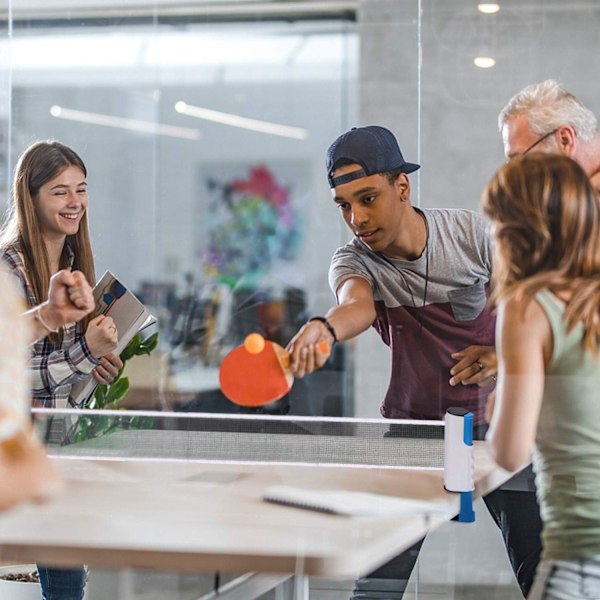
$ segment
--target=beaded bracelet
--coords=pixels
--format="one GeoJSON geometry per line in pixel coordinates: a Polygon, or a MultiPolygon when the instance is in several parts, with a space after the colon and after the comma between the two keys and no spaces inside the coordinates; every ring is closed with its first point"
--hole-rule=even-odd
{"type": "Polygon", "coordinates": [[[315,316],[317,317],[313,317],[308,320],[309,323],[313,321],[318,321],[324,324],[324,325],[332,336],[333,338],[333,342],[334,344],[338,342],[338,339],[335,331],[333,327],[325,317],[315,316]]]}
{"type": "Polygon", "coordinates": [[[50,333],[57,333],[59,332],[59,328],[54,329],[49,326],[44,320],[42,317],[41,313],[42,305],[40,304],[37,308],[34,314],[36,320],[50,333]]]}

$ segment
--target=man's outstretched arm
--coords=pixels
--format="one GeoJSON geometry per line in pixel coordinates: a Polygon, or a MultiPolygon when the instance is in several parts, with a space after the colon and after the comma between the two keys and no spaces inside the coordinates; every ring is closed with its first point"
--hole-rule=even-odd
{"type": "Polygon", "coordinates": [[[303,326],[288,344],[287,349],[291,356],[291,369],[295,377],[301,377],[322,367],[327,360],[328,354],[323,353],[319,347],[320,343],[324,341],[331,348],[335,342],[348,340],[368,329],[376,318],[376,314],[372,290],[369,283],[364,278],[354,277],[344,281],[337,290],[338,304],[330,309],[326,314],[324,320],[311,320],[303,326]]]}

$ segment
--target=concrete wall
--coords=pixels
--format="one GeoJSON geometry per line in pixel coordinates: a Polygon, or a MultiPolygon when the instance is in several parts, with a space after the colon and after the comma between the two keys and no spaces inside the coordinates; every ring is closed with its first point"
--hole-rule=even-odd
{"type": "MultiPolygon", "coordinates": [[[[359,7],[360,61],[360,119],[363,124],[382,124],[396,132],[406,159],[420,163],[423,167],[411,177],[413,204],[429,207],[458,207],[478,210],[480,195],[485,184],[504,159],[501,141],[497,127],[497,115],[509,98],[527,84],[552,78],[562,82],[599,115],[600,101],[597,92],[595,57],[600,49],[600,7],[594,2],[563,3],[557,0],[502,1],[500,13],[485,16],[477,11],[477,3],[465,0],[361,0],[359,7]],[[493,69],[479,69],[473,65],[473,57],[483,54],[496,57],[497,64],[493,69]]],[[[372,331],[357,340],[355,351],[356,412],[362,416],[378,416],[378,407],[373,399],[384,395],[389,375],[390,354],[372,331]]]]}

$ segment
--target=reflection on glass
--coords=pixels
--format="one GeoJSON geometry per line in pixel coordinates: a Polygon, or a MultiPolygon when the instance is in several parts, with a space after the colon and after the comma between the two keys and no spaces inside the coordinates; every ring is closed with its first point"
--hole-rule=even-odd
{"type": "MultiPolygon", "coordinates": [[[[72,11],[28,8],[13,1],[13,35],[0,38],[0,56],[7,56],[10,48],[11,99],[14,108],[10,129],[13,163],[24,145],[33,139],[54,138],[80,148],[90,172],[90,206],[97,273],[108,270],[127,283],[158,319],[161,344],[150,356],[134,356],[125,367],[131,388],[122,405],[132,409],[155,408],[186,411],[239,412],[219,391],[218,368],[224,356],[254,330],[284,346],[309,315],[322,310],[316,305],[333,298],[326,286],[328,259],[346,235],[335,219],[323,216],[322,206],[335,215],[322,169],[324,149],[332,138],[356,120],[355,88],[358,69],[358,39],[352,15],[297,17],[233,20],[227,15],[202,22],[196,14],[183,15],[175,22],[157,7],[141,16],[111,13],[100,1],[93,15],[83,5],[72,11]]],[[[347,372],[344,349],[338,349],[325,372],[295,385],[292,395],[260,410],[270,414],[351,414],[352,406],[345,384],[347,372]]]]}
{"type": "MultiPolygon", "coordinates": [[[[508,98],[526,84],[555,76],[596,110],[593,84],[596,11],[593,2],[573,6],[553,0],[540,0],[528,5],[508,0],[497,10],[466,0],[449,3],[426,0],[385,4],[367,0],[358,13],[331,17],[317,7],[310,19],[224,15],[207,18],[192,13],[172,18],[148,6],[144,16],[111,16],[98,1],[95,16],[50,10],[50,3],[32,9],[13,1],[12,37],[0,34],[2,145],[0,183],[5,188],[16,156],[35,138],[56,138],[80,149],[90,169],[90,206],[98,272],[110,269],[132,287],[159,317],[162,345],[152,358],[131,360],[131,405],[213,411],[232,410],[218,394],[218,367],[224,355],[255,330],[284,345],[307,317],[325,312],[333,298],[326,281],[329,258],[348,237],[331,202],[323,171],[324,150],[340,132],[360,123],[381,121],[399,133],[404,145],[418,145],[423,170],[418,184],[421,206],[477,209],[481,190],[492,172],[504,160],[496,116],[508,98]],[[175,106],[203,109],[203,114],[280,125],[307,133],[304,139],[287,138],[185,114],[175,106]],[[495,59],[493,68],[476,68],[475,56],[495,59]],[[555,39],[570,39],[567,47],[556,46],[555,39]]],[[[381,342],[374,335],[359,344],[360,369],[350,370],[352,345],[338,346],[327,370],[314,379],[296,382],[290,406],[270,407],[276,412],[375,416],[388,381],[388,355],[365,364],[361,359],[376,356],[381,342]]]]}

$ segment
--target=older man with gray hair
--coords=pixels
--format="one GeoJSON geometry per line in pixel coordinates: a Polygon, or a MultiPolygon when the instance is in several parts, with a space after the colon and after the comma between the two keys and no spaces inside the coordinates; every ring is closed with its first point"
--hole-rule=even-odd
{"type": "Polygon", "coordinates": [[[596,188],[600,190],[600,135],[596,115],[575,96],[554,80],[549,79],[540,83],[529,85],[512,97],[500,113],[498,118],[499,128],[503,139],[505,154],[508,158],[534,151],[564,154],[580,164],[596,188]]]}

